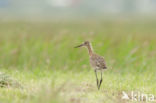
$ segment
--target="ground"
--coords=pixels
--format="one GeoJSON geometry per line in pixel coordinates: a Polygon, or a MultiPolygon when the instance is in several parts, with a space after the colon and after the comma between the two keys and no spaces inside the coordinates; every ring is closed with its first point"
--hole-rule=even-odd
{"type": "MultiPolygon", "coordinates": [[[[156,97],[156,78],[155,74],[156,72],[155,68],[156,54],[156,43],[155,39],[156,37],[155,32],[156,22],[152,21],[141,21],[116,20],[112,21],[108,20],[99,21],[93,20],[83,21],[72,21],[30,22],[1,22],[0,25],[0,72],[0,84],[3,84],[0,89],[0,102],[5,103],[71,103],[133,103],[132,100],[122,100],[122,92],[124,91],[130,96],[132,91],[147,94],[152,94],[156,97]],[[73,47],[87,40],[91,41],[95,52],[105,58],[108,68],[103,74],[103,82],[99,91],[96,86],[96,81],[93,69],[89,66],[89,59],[87,50],[84,48],[75,49],[73,47]]],[[[145,99],[140,102],[145,102],[145,99]]]]}

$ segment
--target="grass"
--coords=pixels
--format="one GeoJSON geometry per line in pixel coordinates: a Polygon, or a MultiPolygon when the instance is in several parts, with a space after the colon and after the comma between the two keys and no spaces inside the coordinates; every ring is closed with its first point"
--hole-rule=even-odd
{"type": "Polygon", "coordinates": [[[156,53],[155,41],[156,35],[155,36],[156,30],[155,31],[156,21],[138,21],[138,22],[122,20],[118,21],[93,21],[87,20],[89,21],[55,22],[42,22],[38,23],[28,22],[1,22],[0,25],[0,71],[4,74],[10,77],[12,81],[18,82],[22,87],[7,86],[0,89],[0,102],[5,103],[70,103],[123,103],[127,102],[130,103],[133,101],[129,100],[125,101],[121,99],[123,90],[130,94],[131,91],[138,91],[142,93],[152,94],[156,96],[156,79],[155,75],[156,71],[155,69],[156,53]],[[72,48],[86,40],[88,40],[92,42],[95,52],[104,56],[108,66],[108,70],[104,72],[103,79],[103,83],[100,91],[97,90],[95,78],[93,70],[89,66],[88,54],[86,48],[76,49],[72,48]]]}

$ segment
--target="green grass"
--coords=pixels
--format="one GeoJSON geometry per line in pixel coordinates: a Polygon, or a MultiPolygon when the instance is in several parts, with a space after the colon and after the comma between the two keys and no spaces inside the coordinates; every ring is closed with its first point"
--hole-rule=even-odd
{"type": "MultiPolygon", "coordinates": [[[[27,22],[0,22],[0,71],[10,77],[12,81],[16,81],[21,87],[8,86],[0,88],[0,102],[5,103],[76,103],[126,103],[121,99],[123,90],[129,93],[133,91],[155,95],[156,99],[156,71],[155,67],[156,55],[156,40],[155,42],[156,34],[156,21],[148,21],[141,22],[121,20],[119,21],[93,21],[87,20],[89,21],[55,22],[51,22],[47,23],[43,22],[39,23],[27,22]],[[88,54],[87,50],[84,48],[77,49],[72,48],[86,40],[91,41],[95,52],[105,57],[108,66],[108,70],[104,72],[103,79],[103,83],[100,90],[97,90],[94,72],[89,65],[88,54]]],[[[131,99],[125,102],[131,102],[131,99]]]]}

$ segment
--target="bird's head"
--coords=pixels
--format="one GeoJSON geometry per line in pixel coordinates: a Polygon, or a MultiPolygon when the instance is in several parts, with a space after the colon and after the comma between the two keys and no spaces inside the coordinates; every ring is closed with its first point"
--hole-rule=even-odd
{"type": "Polygon", "coordinates": [[[90,42],[89,41],[85,41],[85,42],[75,47],[76,48],[83,47],[81,46],[86,46],[86,47],[90,45],[90,42]]]}

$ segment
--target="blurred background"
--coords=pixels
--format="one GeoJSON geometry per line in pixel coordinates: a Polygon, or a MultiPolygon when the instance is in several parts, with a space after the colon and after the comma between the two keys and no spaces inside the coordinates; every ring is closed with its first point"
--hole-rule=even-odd
{"type": "Polygon", "coordinates": [[[1,20],[15,19],[30,20],[42,20],[61,19],[68,19],[66,18],[72,19],[70,18],[78,19],[88,17],[86,18],[107,17],[115,18],[114,16],[140,16],[150,17],[156,15],[156,1],[154,0],[0,0],[0,16],[1,20]]]}
{"type": "MultiPolygon", "coordinates": [[[[114,58],[113,60],[109,60],[111,65],[115,65],[119,59],[122,61],[125,57],[123,53],[128,56],[128,51],[135,47],[138,42],[141,44],[151,43],[153,45],[152,39],[153,41],[155,36],[156,20],[156,0],[0,0],[0,31],[1,43],[2,47],[0,56],[5,60],[0,60],[2,67],[9,66],[7,67],[13,66],[28,67],[28,64],[32,68],[36,66],[48,64],[47,68],[55,67],[56,68],[70,68],[67,66],[76,66],[75,59],[81,60],[81,58],[77,58],[74,52],[78,52],[72,49],[63,51],[67,53],[62,53],[62,49],[70,48],[86,40],[89,40],[98,45],[94,48],[100,48],[102,49],[97,51],[102,55],[106,54],[106,58],[110,59],[114,58]],[[114,57],[108,53],[121,49],[121,56],[115,55],[114,57]],[[124,51],[120,46],[124,44],[127,48],[126,47],[124,51]],[[115,42],[119,44],[118,46],[114,46],[115,42]],[[131,47],[129,48],[126,43],[129,43],[131,47]],[[50,54],[53,50],[57,53],[50,54]],[[57,65],[60,63],[62,65],[57,65]],[[125,53],[126,48],[127,52],[125,53]],[[37,55],[33,57],[33,55],[37,55]],[[43,62],[43,58],[45,61],[43,62]],[[56,56],[61,55],[63,56],[56,56]]],[[[83,64],[86,64],[88,59],[86,55],[86,58],[80,62],[83,64]]],[[[79,64],[77,61],[77,65],[79,64]]]]}
{"type": "MultiPolygon", "coordinates": [[[[138,42],[141,44],[151,43],[152,46],[154,42],[150,42],[155,39],[156,18],[156,0],[0,0],[0,29],[1,45],[2,45],[0,57],[4,59],[0,60],[2,67],[9,66],[7,67],[16,66],[21,68],[25,67],[28,68],[28,64],[32,68],[36,66],[48,64],[47,68],[55,67],[56,68],[70,68],[67,66],[74,66],[79,65],[79,61],[75,65],[75,59],[81,60],[81,58],[77,58],[74,52],[79,52],[71,49],[64,51],[66,53],[62,53],[62,49],[70,48],[86,40],[92,41],[94,45],[97,44],[95,48],[102,48],[96,52],[98,52],[102,55],[106,54],[105,58],[111,59],[113,60],[109,60],[111,65],[115,65],[119,59],[121,61],[125,58],[124,53],[127,55],[128,51],[135,47],[138,42]],[[121,51],[121,56],[116,55],[114,56],[110,55],[110,52],[121,51]],[[124,51],[120,46],[124,44],[127,48],[126,47],[124,51]],[[129,48],[126,43],[129,43],[131,47],[129,48]],[[53,50],[57,53],[50,54],[53,50]],[[116,43],[118,46],[113,45],[116,43]],[[125,53],[126,48],[127,52],[125,53]],[[45,61],[41,60],[45,59],[45,61]]],[[[86,58],[80,62],[85,65],[88,61],[87,55],[86,58]]]]}

